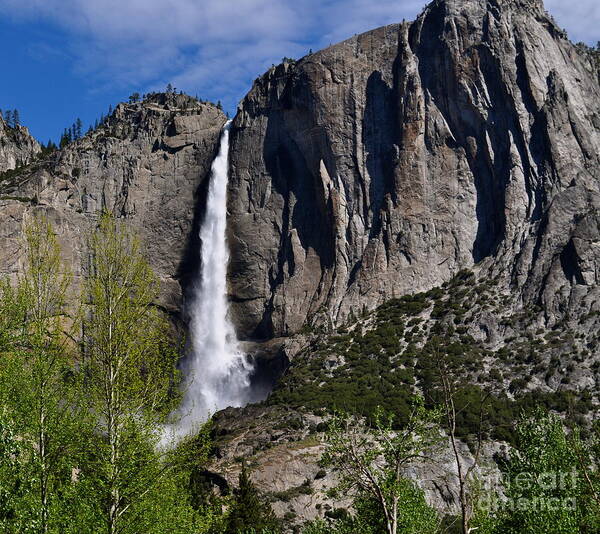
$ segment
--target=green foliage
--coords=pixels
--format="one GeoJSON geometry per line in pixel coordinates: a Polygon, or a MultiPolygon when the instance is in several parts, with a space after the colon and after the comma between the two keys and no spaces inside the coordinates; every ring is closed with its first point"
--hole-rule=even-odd
{"type": "Polygon", "coordinates": [[[239,483],[238,488],[234,490],[234,497],[229,514],[225,534],[237,534],[248,533],[251,531],[262,532],[266,531],[277,532],[279,525],[277,520],[269,504],[259,495],[258,491],[250,480],[246,465],[243,462],[241,472],[239,476],[239,483]]]}
{"type": "MultiPolygon", "coordinates": [[[[513,423],[522,412],[529,413],[539,406],[566,414],[569,422],[578,419],[593,407],[588,394],[563,389],[549,393],[531,389],[529,367],[533,371],[545,368],[542,352],[544,342],[529,331],[525,341],[516,336],[508,338],[505,346],[493,351],[470,335],[469,315],[481,299],[491,298],[495,281],[477,282],[473,273],[464,270],[444,285],[426,292],[390,300],[374,312],[328,336],[313,336],[312,344],[297,357],[267,402],[272,405],[283,405],[314,410],[341,410],[370,417],[379,405],[395,415],[396,425],[406,422],[410,409],[410,400],[416,388],[424,395],[429,406],[438,405],[442,399],[439,365],[442,360],[456,383],[456,397],[458,417],[457,437],[467,440],[478,433],[481,400],[486,397],[484,436],[514,444],[513,423]],[[494,359],[502,367],[502,374],[494,365],[494,359]],[[504,392],[504,379],[510,387],[504,392]],[[487,385],[485,394],[482,383],[487,385]]],[[[559,332],[551,332],[551,338],[559,350],[565,342],[559,332]]],[[[531,315],[531,309],[511,317],[516,323],[531,315]]],[[[554,356],[556,370],[560,368],[561,358],[554,356]]]]}
{"type": "Polygon", "coordinates": [[[25,268],[14,289],[6,281],[2,284],[0,301],[4,318],[1,322],[2,360],[0,379],[4,394],[1,398],[5,429],[12,428],[20,440],[18,454],[13,467],[18,467],[19,490],[21,495],[5,528],[47,532],[56,527],[57,516],[70,504],[72,492],[65,491],[65,481],[70,479],[73,465],[66,459],[74,452],[79,435],[86,430],[86,419],[82,414],[77,381],[71,362],[71,348],[69,338],[65,333],[74,323],[73,317],[66,317],[66,296],[71,277],[61,264],[59,245],[49,222],[44,218],[34,218],[25,225],[25,268]]]}
{"type": "MultiPolygon", "coordinates": [[[[105,213],[89,243],[93,252],[80,312],[66,301],[74,300],[70,275],[61,263],[58,242],[49,221],[36,217],[25,226],[25,272],[17,281],[0,280],[0,531],[5,533],[82,534],[251,533],[277,533],[280,527],[269,505],[251,483],[245,465],[233,497],[217,497],[201,477],[210,451],[209,426],[173,450],[159,449],[160,425],[176,402],[176,350],[165,319],[154,305],[158,282],[143,258],[139,241],[105,213]]],[[[600,532],[600,432],[597,428],[591,440],[583,439],[575,422],[595,407],[590,391],[542,393],[528,390],[530,381],[520,377],[526,364],[544,366],[543,351],[559,349],[578,335],[558,329],[540,338],[544,331],[531,331],[493,353],[470,336],[468,306],[477,293],[473,274],[464,271],[442,288],[390,301],[361,322],[350,324],[330,337],[314,338],[312,346],[299,358],[269,402],[314,408],[344,409],[355,416],[338,416],[315,427],[327,437],[323,466],[337,471],[341,484],[331,493],[352,492],[354,509],[337,508],[304,528],[304,533],[389,533],[395,515],[397,532],[426,533],[438,531],[439,516],[426,504],[421,490],[400,475],[404,467],[435,450],[440,428],[438,406],[442,401],[439,374],[440,360],[452,375],[458,437],[468,442],[480,427],[480,404],[486,403],[485,437],[507,440],[516,446],[502,467],[511,482],[527,473],[531,483],[506,485],[502,490],[510,502],[577,502],[576,508],[502,507],[497,512],[478,507],[470,524],[483,534],[592,533],[600,532]],[[464,377],[487,374],[496,381],[506,378],[510,391],[487,394],[464,377]],[[480,363],[493,357],[504,363],[515,362],[519,375],[503,369],[503,375],[480,363]],[[571,433],[566,432],[560,419],[535,410],[539,407],[566,414],[571,433]],[[565,476],[562,487],[547,487],[542,478],[549,473],[565,476]],[[426,400],[413,401],[415,387],[422,391],[426,400]],[[525,416],[515,428],[514,421],[521,412],[525,416]]],[[[311,494],[318,485],[310,481],[271,496],[283,501],[311,494]]],[[[289,431],[306,426],[302,416],[291,416],[281,426],[289,431]]],[[[575,369],[562,354],[554,353],[550,367],[575,369]]],[[[284,519],[296,519],[289,510],[284,519]]],[[[327,475],[323,468],[315,478],[327,475]]]]}
{"type": "Polygon", "coordinates": [[[4,414],[0,412],[0,530],[8,534],[30,531],[28,519],[34,514],[30,509],[31,501],[27,494],[33,490],[35,481],[28,474],[22,458],[26,452],[24,443],[16,434],[14,425],[4,414]]]}
{"type": "MultiPolygon", "coordinates": [[[[353,504],[354,511],[351,515],[347,513],[335,514],[339,517],[313,521],[304,526],[301,534],[387,534],[388,530],[384,519],[384,515],[377,500],[367,495],[361,494],[355,498],[353,504]]],[[[397,532],[404,534],[431,534],[436,532],[439,525],[439,520],[437,512],[426,503],[423,492],[412,482],[406,479],[401,479],[396,490],[399,497],[398,506],[398,517],[397,532]]]]}
{"type": "Polygon", "coordinates": [[[581,532],[583,502],[580,500],[584,492],[579,473],[579,464],[576,452],[559,419],[555,416],[538,411],[533,418],[522,420],[517,427],[517,446],[511,453],[505,468],[506,478],[509,482],[506,489],[510,509],[502,514],[499,531],[508,534],[575,534],[581,532]]]}
{"type": "MultiPolygon", "coordinates": [[[[338,473],[340,481],[333,493],[354,494],[357,507],[357,516],[343,521],[351,521],[354,528],[372,526],[372,532],[385,532],[395,534],[400,526],[407,532],[418,533],[430,532],[432,527],[438,523],[437,515],[425,502],[422,493],[400,474],[414,462],[427,456],[440,442],[438,427],[440,412],[426,409],[421,399],[415,398],[406,424],[397,431],[393,416],[379,409],[368,424],[354,416],[336,416],[331,420],[327,434],[326,449],[322,458],[323,465],[333,467],[338,473]]],[[[346,528],[342,522],[340,528],[346,528]]]]}
{"type": "Polygon", "coordinates": [[[157,281],[141,253],[139,241],[125,229],[119,226],[113,217],[106,213],[101,216],[98,228],[91,238],[92,263],[86,285],[86,301],[89,307],[85,324],[86,362],[85,371],[88,378],[87,398],[98,417],[98,432],[107,437],[97,445],[93,472],[97,479],[97,490],[107,505],[102,515],[109,533],[133,532],[133,516],[147,516],[147,500],[160,482],[165,469],[155,453],[157,424],[170,408],[170,385],[174,375],[176,352],[169,350],[168,324],[153,305],[157,292],[157,281]]]}
{"type": "Polygon", "coordinates": [[[270,495],[274,500],[287,502],[301,495],[310,495],[314,493],[314,491],[310,484],[310,480],[306,480],[304,483],[298,486],[290,488],[286,490],[278,492],[274,492],[270,495]]]}
{"type": "Polygon", "coordinates": [[[59,147],[63,148],[72,142],[82,138],[83,134],[83,124],[80,118],[77,118],[73,124],[69,128],[65,128],[59,142],[59,147]]]}
{"type": "Polygon", "coordinates": [[[177,353],[169,348],[173,346],[168,323],[154,305],[159,283],[142,255],[139,240],[116,222],[110,214],[103,214],[97,231],[91,236],[92,263],[86,285],[87,301],[89,308],[85,327],[88,364],[86,370],[93,379],[90,383],[99,385],[89,390],[90,400],[94,401],[103,415],[110,417],[108,410],[114,407],[116,416],[127,414],[137,420],[143,406],[145,417],[158,419],[173,407],[169,404],[170,384],[174,376],[177,353]],[[114,389],[115,399],[106,394],[106,386],[114,389]],[[114,400],[116,406],[109,404],[114,400]]]}
{"type": "Polygon", "coordinates": [[[100,532],[148,534],[223,532],[225,516],[220,501],[198,502],[190,480],[207,459],[209,451],[208,426],[196,437],[168,450],[158,449],[159,423],[172,404],[171,384],[175,382],[175,355],[165,322],[151,303],[156,293],[156,281],[140,253],[138,241],[118,227],[113,219],[105,215],[91,240],[94,255],[84,297],[85,335],[80,345],[74,343],[80,323],[76,306],[66,306],[71,278],[60,261],[60,248],[49,221],[35,217],[25,228],[25,270],[16,284],[0,280],[0,531],[5,533],[94,534],[100,532]]]}

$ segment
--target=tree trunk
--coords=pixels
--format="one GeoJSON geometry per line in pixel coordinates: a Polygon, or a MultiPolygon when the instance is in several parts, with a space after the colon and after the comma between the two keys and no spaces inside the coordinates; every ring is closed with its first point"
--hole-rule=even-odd
{"type": "Polygon", "coordinates": [[[108,391],[107,399],[108,403],[107,410],[108,417],[107,428],[110,447],[110,475],[109,518],[109,534],[118,534],[118,523],[120,515],[120,501],[119,460],[119,428],[118,417],[116,411],[117,408],[116,375],[112,365],[109,365],[107,387],[108,391]]]}
{"type": "Polygon", "coordinates": [[[48,471],[46,445],[46,431],[45,427],[46,419],[45,411],[43,406],[44,400],[42,393],[40,400],[40,422],[39,439],[40,469],[40,491],[41,513],[41,530],[43,534],[48,533],[48,471]]]}
{"type": "Polygon", "coordinates": [[[462,528],[463,534],[469,534],[469,520],[467,506],[467,502],[465,490],[463,482],[460,485],[460,496],[461,508],[462,528]]]}

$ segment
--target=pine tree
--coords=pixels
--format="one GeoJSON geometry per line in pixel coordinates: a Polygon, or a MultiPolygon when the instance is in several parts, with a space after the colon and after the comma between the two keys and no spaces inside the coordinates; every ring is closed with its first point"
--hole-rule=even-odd
{"type": "Polygon", "coordinates": [[[12,112],[11,110],[7,110],[6,112],[6,116],[5,121],[7,125],[7,126],[12,128],[12,123],[13,119],[12,116],[12,112]]]}
{"type": "Polygon", "coordinates": [[[16,128],[20,126],[20,118],[19,111],[16,109],[14,109],[13,112],[13,119],[12,117],[13,123],[13,127],[16,128]]]}
{"type": "Polygon", "coordinates": [[[61,149],[68,145],[70,140],[69,139],[69,135],[67,130],[66,127],[61,136],[60,140],[59,145],[61,149]]]}
{"type": "Polygon", "coordinates": [[[257,490],[250,480],[246,465],[244,462],[239,478],[239,487],[234,490],[234,499],[229,516],[226,534],[239,534],[251,531],[259,532],[263,530],[277,531],[279,526],[276,518],[270,505],[262,499],[257,490]]]}
{"type": "Polygon", "coordinates": [[[58,148],[50,138],[45,146],[42,143],[42,154],[45,155],[49,154],[58,148]]]}
{"type": "Polygon", "coordinates": [[[80,139],[82,136],[82,134],[83,124],[80,118],[77,118],[74,126],[76,134],[76,139],[80,139]]]}

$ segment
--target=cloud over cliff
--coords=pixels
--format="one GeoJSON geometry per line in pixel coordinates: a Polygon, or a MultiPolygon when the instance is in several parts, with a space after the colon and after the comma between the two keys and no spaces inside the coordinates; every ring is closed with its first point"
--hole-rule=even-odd
{"type": "MultiPolygon", "coordinates": [[[[94,79],[96,84],[144,88],[161,87],[169,80],[177,86],[204,96],[222,98],[230,107],[245,92],[253,78],[284,56],[298,57],[307,53],[310,48],[318,49],[357,33],[385,24],[414,18],[424,4],[423,0],[327,0],[123,0],[0,0],[0,7],[6,15],[28,20],[41,19],[59,26],[65,33],[66,43],[78,74],[94,79]]],[[[561,0],[546,0],[547,7],[561,25],[566,27],[573,39],[594,42],[599,39],[600,7],[596,0],[580,0],[566,4],[561,0]]]]}

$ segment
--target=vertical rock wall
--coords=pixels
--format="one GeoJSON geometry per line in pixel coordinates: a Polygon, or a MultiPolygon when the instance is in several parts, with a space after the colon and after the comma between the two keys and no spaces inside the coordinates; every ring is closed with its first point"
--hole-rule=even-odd
{"type": "Polygon", "coordinates": [[[571,44],[536,0],[436,0],[412,23],[387,26],[353,38],[293,63],[284,63],[260,77],[242,103],[233,125],[230,190],[230,233],[233,246],[230,275],[234,312],[243,335],[257,339],[294,333],[307,321],[337,322],[396,295],[427,289],[443,282],[461,268],[482,268],[503,276],[528,303],[545,303],[550,321],[558,320],[568,307],[585,299],[585,309],[592,309],[598,268],[598,193],[600,137],[600,90],[593,61],[571,44]]]}

